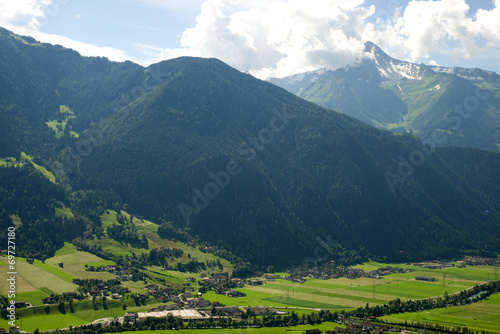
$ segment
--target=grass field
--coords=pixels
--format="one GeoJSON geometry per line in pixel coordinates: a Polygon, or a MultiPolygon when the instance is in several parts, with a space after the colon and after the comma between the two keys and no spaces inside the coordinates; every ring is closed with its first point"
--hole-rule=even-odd
{"type": "MultiPolygon", "coordinates": [[[[57,293],[76,291],[76,285],[68,281],[71,276],[66,274],[63,272],[58,272],[56,268],[50,269],[51,267],[45,264],[45,265],[36,260],[34,265],[28,264],[23,258],[17,258],[16,265],[16,270],[18,274],[16,276],[16,293],[32,292],[37,291],[41,288],[47,288],[57,293]]],[[[0,280],[0,290],[4,295],[8,290],[8,285],[6,280],[0,280]]],[[[0,266],[0,273],[1,277],[7,277],[8,266],[0,266]]],[[[4,257],[2,261],[6,261],[4,257]]]]}
{"type": "Polygon", "coordinates": [[[55,217],[74,218],[74,216],[70,208],[62,207],[55,207],[55,217]]]}
{"type": "Polygon", "coordinates": [[[484,330],[497,333],[500,333],[500,294],[496,294],[480,302],[464,306],[457,306],[413,313],[408,313],[396,314],[383,317],[383,319],[393,322],[401,323],[405,321],[416,321],[440,324],[446,326],[459,327],[466,327],[477,331],[484,330]]]}
{"type": "Polygon", "coordinates": [[[54,183],[55,181],[55,176],[44,167],[37,164],[32,161],[32,157],[31,157],[24,152],[21,152],[21,162],[17,163],[16,162],[16,158],[12,157],[10,157],[0,158],[0,167],[21,167],[26,163],[30,163],[39,171],[52,182],[54,183]]]}
{"type": "Polygon", "coordinates": [[[116,278],[116,276],[107,272],[89,272],[85,270],[85,264],[95,265],[97,262],[100,265],[115,264],[111,261],[106,261],[101,258],[90,253],[77,250],[75,246],[69,243],[65,243],[63,248],[59,249],[56,253],[54,257],[47,259],[45,262],[48,267],[47,270],[56,270],[66,276],[63,276],[69,279],[71,276],[71,281],[75,278],[87,279],[98,278],[105,280],[116,278]],[[63,268],[59,268],[58,263],[62,262],[64,266],[63,268]]]}
{"type": "Polygon", "coordinates": [[[47,178],[52,182],[55,183],[55,176],[44,167],[37,164],[32,161],[32,157],[28,156],[25,152],[21,152],[21,158],[22,160],[30,162],[34,167],[36,169],[39,171],[47,178]]]}
{"type": "MultiPolygon", "coordinates": [[[[67,115],[63,121],[59,122],[55,120],[46,122],[47,126],[55,132],[56,139],[57,138],[61,138],[64,134],[65,129],[68,121],[75,118],[75,116],[73,112],[67,107],[63,105],[62,104],[59,108],[60,113],[65,114],[67,115]]],[[[78,137],[78,135],[75,131],[74,133],[70,133],[73,137],[78,137]]]]}

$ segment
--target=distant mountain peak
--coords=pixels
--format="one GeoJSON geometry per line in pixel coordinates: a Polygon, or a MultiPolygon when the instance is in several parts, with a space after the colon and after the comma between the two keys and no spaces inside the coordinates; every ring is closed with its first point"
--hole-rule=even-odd
{"type": "Polygon", "coordinates": [[[365,48],[364,52],[373,54],[375,57],[382,58],[390,58],[390,56],[386,53],[379,47],[374,43],[369,41],[368,41],[364,43],[365,48]]]}

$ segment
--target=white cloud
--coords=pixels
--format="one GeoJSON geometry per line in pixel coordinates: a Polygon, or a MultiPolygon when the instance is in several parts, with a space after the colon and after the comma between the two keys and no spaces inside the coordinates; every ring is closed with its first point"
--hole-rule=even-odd
{"type": "MultiPolygon", "coordinates": [[[[321,67],[334,69],[358,63],[363,58],[364,42],[373,41],[396,58],[428,63],[433,59],[441,64],[450,62],[452,57],[454,61],[488,58],[493,63],[500,53],[500,0],[494,0],[494,8],[490,10],[481,9],[472,14],[466,1],[474,0],[410,0],[406,6],[397,7],[402,1],[388,1],[386,8],[369,7],[364,0],[343,1],[339,0],[178,0],[136,0],[143,6],[156,6],[161,9],[173,10],[174,6],[183,12],[199,13],[194,26],[185,30],[179,38],[180,47],[166,49],[156,46],[146,46],[130,40],[131,53],[143,54],[135,59],[140,64],[147,65],[153,62],[185,55],[218,58],[238,69],[262,78],[273,76],[280,77],[321,67]],[[375,17],[380,17],[377,22],[373,23],[375,17]]],[[[41,33],[42,28],[71,0],[0,0],[0,25],[17,33],[32,36],[45,42],[60,44],[74,49],[85,55],[101,55],[113,60],[130,59],[125,52],[117,49],[92,45],[73,40],[63,36],[41,33]]]]}
{"type": "Polygon", "coordinates": [[[307,2],[295,0],[281,1],[261,1],[257,0],[244,2],[232,0],[206,0],[202,6],[201,12],[196,21],[196,26],[184,32],[181,39],[181,48],[165,50],[161,55],[162,59],[186,55],[218,58],[243,71],[247,71],[259,77],[274,76],[283,76],[319,67],[336,68],[342,67],[358,62],[364,47],[363,42],[364,20],[373,13],[374,8],[364,8],[362,0],[346,2],[322,0],[312,0],[307,2]]]}
{"type": "Polygon", "coordinates": [[[24,26],[33,29],[37,29],[46,22],[47,16],[46,10],[51,6],[51,0],[18,0],[14,1],[10,0],[2,0],[0,3],[0,24],[5,25],[24,26]]]}
{"type": "Polygon", "coordinates": [[[480,9],[475,15],[470,15],[468,3],[464,0],[417,1],[412,0],[404,10],[396,11],[392,20],[387,24],[376,27],[372,25],[367,25],[367,37],[384,48],[392,51],[393,56],[414,61],[427,60],[432,52],[448,53],[455,62],[477,57],[486,50],[478,45],[485,38],[488,42],[487,48],[500,47],[500,0],[495,0],[495,8],[489,11],[480,9]]]}
{"type": "Polygon", "coordinates": [[[78,41],[69,38],[61,35],[49,34],[26,28],[11,26],[7,26],[6,28],[19,35],[30,36],[39,41],[44,43],[48,43],[56,45],[60,45],[74,50],[85,56],[106,57],[111,60],[120,62],[123,61],[130,60],[130,58],[124,51],[109,47],[102,47],[78,41]]]}
{"type": "Polygon", "coordinates": [[[486,48],[498,48],[500,44],[500,0],[495,0],[495,8],[491,10],[480,10],[472,14],[465,0],[410,1],[405,8],[392,6],[391,15],[380,15],[377,23],[370,23],[368,18],[373,14],[389,13],[383,8],[376,13],[374,7],[367,7],[364,0],[356,0],[347,2],[322,0],[300,1],[296,0],[266,1],[253,0],[244,2],[235,0],[206,0],[193,28],[187,29],[182,35],[180,48],[164,50],[159,59],[166,59],[183,55],[218,58],[243,71],[247,71],[259,77],[283,76],[320,67],[334,69],[357,63],[362,58],[363,44],[367,41],[372,41],[389,51],[393,57],[419,62],[428,62],[433,52],[451,57],[455,62],[479,57],[485,50],[480,41],[487,40],[486,48]]]}
{"type": "Polygon", "coordinates": [[[0,26],[10,30],[17,34],[22,35],[30,36],[42,42],[61,45],[73,49],[86,56],[103,56],[115,61],[124,61],[131,58],[126,53],[120,50],[108,47],[102,47],[74,40],[61,35],[43,33],[40,30],[50,19],[59,13],[60,8],[70,0],[0,0],[0,26]]]}

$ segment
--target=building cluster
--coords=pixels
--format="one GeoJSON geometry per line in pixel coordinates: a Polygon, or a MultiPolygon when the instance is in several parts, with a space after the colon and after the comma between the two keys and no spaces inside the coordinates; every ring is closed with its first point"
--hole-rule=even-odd
{"type": "Polygon", "coordinates": [[[434,260],[436,261],[432,261],[423,263],[412,263],[412,265],[417,267],[429,269],[445,269],[454,267],[454,264],[452,263],[442,261],[434,260]]]}
{"type": "Polygon", "coordinates": [[[375,270],[361,273],[361,277],[369,278],[378,279],[382,278],[384,276],[395,273],[409,273],[413,271],[414,270],[410,268],[406,268],[396,267],[387,266],[385,267],[379,268],[375,270]]]}
{"type": "Polygon", "coordinates": [[[370,322],[364,322],[356,320],[348,319],[344,321],[343,317],[339,315],[339,318],[336,322],[343,324],[346,326],[345,328],[341,327],[336,327],[332,330],[323,331],[319,329],[309,329],[301,334],[341,334],[347,333],[351,334],[367,334],[372,333],[376,334],[387,333],[399,333],[403,332],[399,328],[387,326],[388,325],[373,324],[370,322]]]}
{"type": "Polygon", "coordinates": [[[86,270],[92,272],[108,272],[117,276],[121,281],[125,281],[134,280],[135,278],[134,274],[130,272],[130,270],[121,267],[117,265],[109,265],[105,266],[97,266],[99,267],[91,266],[86,266],[86,270]]]}
{"type": "Polygon", "coordinates": [[[485,265],[500,266],[500,258],[491,258],[475,256],[474,257],[468,256],[466,256],[463,261],[460,261],[464,264],[470,266],[485,265]]]}

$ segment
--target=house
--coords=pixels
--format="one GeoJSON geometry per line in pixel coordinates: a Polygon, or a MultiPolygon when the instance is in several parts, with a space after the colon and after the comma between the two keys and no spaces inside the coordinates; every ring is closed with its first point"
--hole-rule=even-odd
{"type": "Polygon", "coordinates": [[[320,334],[322,333],[321,330],[317,329],[309,329],[311,330],[307,330],[306,329],[305,334],[320,334]]]}
{"type": "Polygon", "coordinates": [[[275,314],[275,310],[269,308],[264,306],[256,306],[254,307],[250,307],[249,310],[256,316],[267,316],[275,314]]]}
{"type": "Polygon", "coordinates": [[[43,299],[42,298],[42,303],[47,305],[50,304],[54,304],[55,302],[52,298],[48,297],[43,299]]]}
{"type": "Polygon", "coordinates": [[[195,282],[195,278],[193,277],[189,277],[185,279],[187,280],[185,281],[191,282],[195,282]]]}
{"type": "Polygon", "coordinates": [[[433,282],[437,281],[437,279],[433,277],[423,276],[415,276],[415,280],[419,280],[424,281],[433,282]]]}
{"type": "Polygon", "coordinates": [[[28,302],[24,301],[16,301],[15,304],[14,303],[16,309],[22,308],[26,308],[30,306],[31,306],[28,302]]]}
{"type": "Polygon", "coordinates": [[[263,285],[264,282],[261,280],[257,279],[253,279],[246,282],[250,285],[255,286],[263,285]]]}
{"type": "Polygon", "coordinates": [[[64,298],[67,298],[76,299],[78,294],[76,293],[78,292],[64,292],[63,295],[64,298]]]}
{"type": "Polygon", "coordinates": [[[93,290],[88,293],[92,296],[96,296],[97,297],[102,296],[102,291],[100,290],[93,290]]]}
{"type": "Polygon", "coordinates": [[[231,317],[235,317],[239,318],[242,316],[243,312],[236,307],[227,307],[222,309],[227,315],[231,317]]]}
{"type": "Polygon", "coordinates": [[[239,278],[233,278],[229,281],[231,281],[231,283],[238,287],[242,287],[244,286],[244,282],[239,278]]]}
{"type": "Polygon", "coordinates": [[[245,296],[245,294],[239,291],[232,289],[231,289],[225,294],[229,297],[240,297],[245,296]]]}
{"type": "Polygon", "coordinates": [[[135,323],[138,317],[138,313],[129,312],[124,315],[124,323],[135,323]]]}
{"type": "Polygon", "coordinates": [[[363,331],[372,331],[374,329],[372,324],[368,322],[367,322],[363,324],[363,331]]]}
{"type": "Polygon", "coordinates": [[[18,327],[10,327],[9,329],[9,333],[20,333],[20,331],[18,327]]]}
{"type": "Polygon", "coordinates": [[[64,266],[63,262],[58,262],[58,266],[62,268],[64,267],[64,266]]]}

